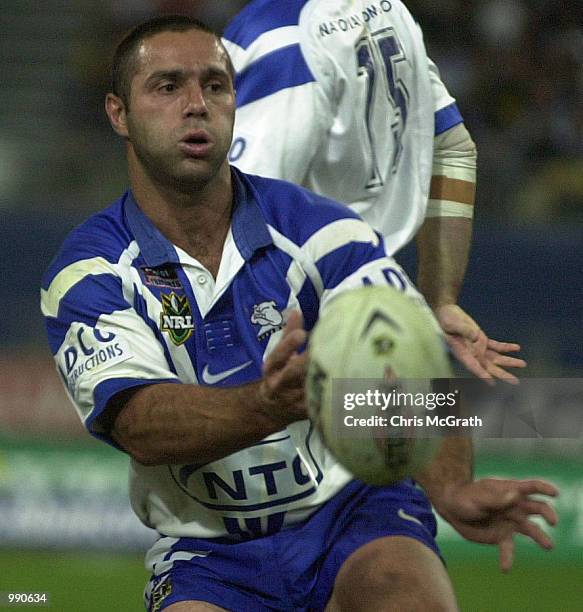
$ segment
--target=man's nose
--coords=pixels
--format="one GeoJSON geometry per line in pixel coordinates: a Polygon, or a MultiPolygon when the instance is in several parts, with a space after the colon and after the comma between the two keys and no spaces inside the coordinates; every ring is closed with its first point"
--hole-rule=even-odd
{"type": "Polygon", "coordinates": [[[203,89],[199,84],[190,84],[185,90],[185,99],[184,112],[185,116],[195,116],[206,115],[208,111],[203,89]]]}

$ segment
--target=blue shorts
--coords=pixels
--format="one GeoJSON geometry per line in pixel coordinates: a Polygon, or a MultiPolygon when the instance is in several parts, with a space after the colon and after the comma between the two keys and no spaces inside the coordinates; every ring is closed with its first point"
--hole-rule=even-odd
{"type": "Polygon", "coordinates": [[[323,610],[331,596],[336,576],[345,560],[362,545],[381,537],[395,535],[411,537],[423,543],[440,556],[435,540],[436,522],[426,495],[409,481],[391,487],[377,488],[353,481],[304,522],[285,529],[275,534],[243,542],[230,542],[223,538],[213,539],[184,538],[175,540],[163,563],[159,563],[146,590],[146,605],[149,612],[158,612],[173,603],[185,600],[200,600],[237,612],[287,611],[292,612],[323,610]]]}

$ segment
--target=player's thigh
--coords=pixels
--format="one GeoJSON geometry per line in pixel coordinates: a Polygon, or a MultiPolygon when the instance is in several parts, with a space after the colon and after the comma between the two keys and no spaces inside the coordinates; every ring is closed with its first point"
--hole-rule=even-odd
{"type": "Polygon", "coordinates": [[[212,604],[198,601],[182,601],[172,604],[165,609],[165,612],[228,612],[225,609],[212,604]]]}
{"type": "Polygon", "coordinates": [[[457,606],[452,584],[441,560],[431,549],[415,539],[402,536],[392,536],[376,539],[366,544],[351,554],[341,567],[335,581],[332,595],[325,612],[380,612],[457,611],[457,606]]]}

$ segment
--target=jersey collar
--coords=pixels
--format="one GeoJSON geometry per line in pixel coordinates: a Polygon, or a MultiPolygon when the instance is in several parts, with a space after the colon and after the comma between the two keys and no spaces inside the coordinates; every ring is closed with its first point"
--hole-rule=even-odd
{"type": "MultiPolygon", "coordinates": [[[[242,257],[248,262],[257,250],[272,244],[271,236],[252,189],[246,177],[239,171],[232,167],[231,172],[234,195],[234,209],[231,227],[234,242],[242,257]]],[[[130,189],[126,194],[124,204],[127,223],[138,244],[142,255],[147,265],[157,267],[169,263],[179,264],[179,257],[173,245],[154,225],[139,207],[134,198],[133,194],[130,189]]]]}

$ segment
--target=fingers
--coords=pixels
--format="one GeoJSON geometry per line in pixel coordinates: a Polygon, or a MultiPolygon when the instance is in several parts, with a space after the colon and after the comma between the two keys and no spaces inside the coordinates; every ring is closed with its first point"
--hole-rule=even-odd
{"type": "Polygon", "coordinates": [[[502,353],[520,350],[520,345],[513,343],[506,343],[488,339],[487,348],[484,358],[484,364],[488,371],[493,377],[512,384],[519,384],[519,379],[513,374],[503,368],[525,368],[527,364],[522,359],[502,354],[502,353]]]}
{"type": "Polygon", "coordinates": [[[530,498],[534,494],[541,494],[554,497],[558,494],[558,490],[553,484],[546,481],[537,479],[517,481],[508,480],[485,479],[480,482],[484,485],[483,489],[484,493],[481,500],[482,510],[497,516],[498,521],[510,521],[514,532],[523,534],[545,549],[550,550],[553,546],[553,541],[544,531],[541,527],[530,520],[531,516],[541,516],[548,525],[555,526],[559,520],[556,510],[546,502],[530,498]]]}
{"type": "Polygon", "coordinates": [[[513,507],[520,500],[521,494],[517,487],[512,486],[512,481],[507,481],[490,478],[480,480],[475,482],[475,504],[480,514],[484,514],[501,513],[513,507]]]}
{"type": "Polygon", "coordinates": [[[489,338],[487,344],[488,348],[495,351],[499,353],[516,352],[521,350],[521,346],[516,343],[502,342],[494,340],[489,338]]]}
{"type": "Polygon", "coordinates": [[[481,365],[479,361],[475,357],[463,355],[464,356],[456,356],[464,367],[472,374],[478,378],[482,379],[486,381],[493,381],[493,375],[481,365]]]}
{"type": "Polygon", "coordinates": [[[285,327],[284,326],[283,337],[298,329],[303,329],[303,318],[301,312],[297,310],[294,310],[289,313],[285,327]]]}
{"type": "Polygon", "coordinates": [[[266,360],[263,368],[264,374],[268,376],[284,368],[290,358],[307,341],[307,334],[303,327],[303,321],[300,313],[294,310],[289,317],[280,341],[273,351],[266,360]]]}
{"type": "Polygon", "coordinates": [[[514,557],[514,542],[511,534],[508,537],[504,539],[498,544],[499,550],[499,565],[502,572],[509,572],[512,568],[514,557]]]}
{"type": "Polygon", "coordinates": [[[523,368],[527,365],[525,361],[521,359],[504,355],[499,354],[489,350],[485,353],[487,357],[490,362],[502,367],[523,368]]]}
{"type": "Polygon", "coordinates": [[[304,386],[308,355],[306,350],[301,355],[297,352],[307,340],[307,334],[303,327],[303,321],[300,313],[295,311],[290,313],[280,341],[266,360],[263,367],[263,377],[260,389],[260,395],[267,405],[275,409],[283,425],[295,420],[307,418],[304,393],[304,386]]]}
{"type": "Polygon", "coordinates": [[[291,356],[295,354],[298,349],[305,343],[306,335],[302,330],[295,330],[286,337],[282,337],[282,339],[266,360],[263,367],[264,374],[268,376],[284,368],[291,356]]]}
{"type": "Polygon", "coordinates": [[[549,505],[544,502],[530,499],[530,496],[537,494],[555,497],[560,493],[553,483],[539,479],[518,480],[491,478],[484,478],[473,483],[473,498],[475,502],[475,507],[481,512],[502,512],[512,509],[517,509],[523,514],[519,517],[515,517],[515,520],[520,520],[530,514],[541,514],[553,526],[558,520],[556,513],[549,505]],[[539,512],[543,505],[547,508],[544,512],[539,512]],[[525,504],[532,504],[531,507],[525,504]]]}
{"type": "Polygon", "coordinates": [[[306,352],[300,355],[295,354],[290,357],[278,380],[278,384],[283,387],[293,388],[298,386],[303,389],[303,384],[307,367],[308,354],[306,352]]]}
{"type": "Polygon", "coordinates": [[[521,494],[526,495],[540,494],[552,497],[556,497],[560,494],[558,488],[553,484],[548,481],[541,479],[525,479],[521,480],[515,481],[518,488],[521,494]]]}
{"type": "Polygon", "coordinates": [[[524,360],[518,358],[500,354],[494,350],[488,349],[485,353],[481,364],[487,371],[491,378],[499,379],[512,384],[519,384],[519,379],[512,373],[507,371],[505,368],[525,368],[527,364],[524,360]]]}
{"type": "Polygon", "coordinates": [[[476,481],[482,483],[489,483],[489,486],[498,490],[500,495],[503,491],[515,491],[523,496],[527,496],[536,494],[545,495],[551,497],[556,497],[560,494],[558,488],[551,482],[541,479],[508,479],[491,477],[476,481]]]}
{"type": "Polygon", "coordinates": [[[492,379],[492,375],[483,367],[473,353],[468,347],[465,341],[459,336],[448,334],[446,334],[446,339],[454,356],[468,371],[478,378],[487,380],[492,379]]]}
{"type": "MultiPolygon", "coordinates": [[[[480,341],[473,343],[469,343],[460,336],[452,334],[446,334],[446,339],[454,355],[468,371],[478,378],[492,381],[496,378],[502,380],[518,385],[518,378],[513,374],[503,369],[507,367],[518,368],[526,367],[526,362],[520,359],[499,354],[495,351],[489,349],[481,353],[480,341]]],[[[486,338],[481,331],[480,337],[486,338]]]]}
{"type": "Polygon", "coordinates": [[[545,550],[550,550],[555,546],[552,540],[542,529],[542,528],[530,521],[524,521],[523,523],[517,526],[516,531],[529,538],[545,550]]]}
{"type": "MultiPolygon", "coordinates": [[[[513,533],[519,533],[529,538],[545,550],[551,550],[554,546],[552,539],[537,525],[527,519],[513,526],[513,533]]],[[[512,533],[499,542],[499,556],[500,570],[506,573],[511,570],[514,558],[514,543],[512,533]]]]}
{"type": "Polygon", "coordinates": [[[506,382],[514,385],[518,385],[520,381],[515,375],[507,371],[502,368],[492,364],[488,365],[488,370],[492,377],[506,382]]]}
{"type": "Polygon", "coordinates": [[[554,508],[545,502],[528,499],[520,502],[517,508],[509,513],[508,514],[509,518],[518,523],[525,520],[530,516],[536,515],[541,516],[549,526],[555,526],[558,522],[558,515],[554,508]]]}

